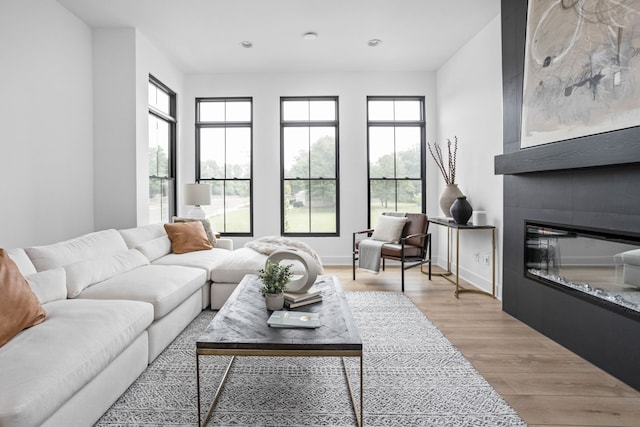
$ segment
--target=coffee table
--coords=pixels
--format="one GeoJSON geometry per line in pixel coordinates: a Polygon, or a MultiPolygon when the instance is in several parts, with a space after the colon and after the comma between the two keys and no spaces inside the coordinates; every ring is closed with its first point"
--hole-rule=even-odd
{"type": "Polygon", "coordinates": [[[313,286],[322,289],[323,302],[302,307],[293,311],[316,312],[320,314],[321,326],[315,329],[297,328],[271,328],[266,323],[272,312],[266,310],[264,298],[259,291],[261,283],[256,275],[246,275],[220,310],[197,340],[196,345],[197,388],[198,400],[198,425],[206,425],[214,410],[236,356],[270,356],[341,357],[357,425],[361,426],[363,419],[363,349],[362,342],[354,322],[342,287],[337,277],[328,275],[320,275],[313,286]],[[201,423],[200,356],[232,356],[215,394],[203,423],[201,423]],[[360,394],[358,411],[344,357],[358,357],[360,364],[360,394]]]}

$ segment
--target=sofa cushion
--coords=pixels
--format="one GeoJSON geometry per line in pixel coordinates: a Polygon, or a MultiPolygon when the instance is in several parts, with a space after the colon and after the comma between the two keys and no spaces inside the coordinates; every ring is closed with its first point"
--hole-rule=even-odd
{"type": "Polygon", "coordinates": [[[132,301],[62,300],[46,304],[47,320],[41,324],[20,333],[7,345],[0,349],[0,376],[2,383],[0,390],[0,425],[15,426],[40,425],[65,402],[105,368],[152,323],[153,308],[149,304],[132,301]]]}
{"type": "Polygon", "coordinates": [[[138,247],[144,243],[162,236],[166,236],[166,232],[162,223],[156,223],[128,229],[118,230],[124,240],[128,248],[132,249],[138,247]]]}
{"type": "Polygon", "coordinates": [[[207,282],[205,270],[201,269],[180,266],[146,265],[115,276],[85,289],[78,297],[84,299],[120,299],[149,302],[153,305],[155,319],[161,318],[179,305],[207,282]]]}
{"type": "Polygon", "coordinates": [[[207,278],[209,278],[214,268],[215,267],[221,264],[220,260],[224,259],[232,252],[226,249],[212,248],[214,249],[191,252],[183,254],[176,254],[172,253],[157,259],[152,263],[155,265],[175,265],[205,269],[207,273],[207,278]]]}
{"type": "Polygon", "coordinates": [[[164,227],[171,242],[172,251],[177,254],[181,254],[189,252],[210,249],[213,247],[207,237],[202,223],[198,222],[185,222],[183,223],[164,224],[164,227]]]}
{"type": "Polygon", "coordinates": [[[228,283],[239,283],[246,274],[257,274],[259,269],[264,268],[267,256],[252,249],[243,247],[226,254],[226,256],[218,258],[213,266],[210,277],[213,282],[228,283]]]}
{"type": "Polygon", "coordinates": [[[125,242],[121,236],[116,230],[112,229],[91,233],[72,239],[54,244],[45,246],[32,247],[25,249],[31,260],[38,271],[47,270],[84,260],[106,255],[112,255],[116,253],[127,249],[125,242]]]}
{"type": "Polygon", "coordinates": [[[64,267],[66,271],[67,279],[67,290],[69,298],[75,298],[86,288],[120,274],[141,266],[148,264],[148,259],[136,249],[129,249],[110,255],[98,257],[80,261],[64,267]]]}
{"type": "Polygon", "coordinates": [[[24,249],[19,248],[15,249],[6,250],[9,256],[15,263],[23,276],[31,275],[37,272],[35,267],[29,258],[24,249]]]}
{"type": "Polygon", "coordinates": [[[59,300],[67,299],[66,275],[64,267],[59,267],[51,270],[46,270],[41,272],[29,275],[25,277],[31,288],[38,298],[41,304],[59,300]]]}
{"type": "Polygon", "coordinates": [[[17,266],[9,257],[6,250],[0,248],[0,348],[15,337],[18,333],[26,329],[43,322],[46,315],[37,297],[25,279],[20,272],[17,266]]]}
{"type": "Polygon", "coordinates": [[[171,253],[171,242],[165,232],[165,235],[148,241],[142,244],[136,248],[138,250],[151,262],[163,256],[171,253]]]}

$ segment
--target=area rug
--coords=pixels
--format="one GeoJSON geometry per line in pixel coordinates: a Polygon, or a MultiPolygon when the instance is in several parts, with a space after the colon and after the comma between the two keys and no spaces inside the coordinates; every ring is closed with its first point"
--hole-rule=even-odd
{"type": "MultiPolygon", "coordinates": [[[[363,341],[364,353],[364,425],[381,426],[526,426],[517,414],[442,334],[404,294],[395,292],[347,292],[347,298],[363,341]]],[[[340,358],[263,357],[238,357],[235,362],[213,416],[207,425],[278,426],[352,426],[356,423],[340,358]]],[[[195,341],[216,313],[204,310],[185,330],[148,368],[99,421],[96,426],[194,426],[198,424],[195,364],[195,341]]],[[[209,404],[229,360],[227,356],[200,358],[203,408],[209,404]]],[[[359,359],[348,358],[346,366],[355,382],[354,391],[358,393],[359,359]]]]}

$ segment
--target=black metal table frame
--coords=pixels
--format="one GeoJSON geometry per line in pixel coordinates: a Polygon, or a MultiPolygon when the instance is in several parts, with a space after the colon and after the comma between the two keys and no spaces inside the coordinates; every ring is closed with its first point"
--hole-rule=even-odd
{"type": "MultiPolygon", "coordinates": [[[[464,293],[476,293],[496,297],[495,287],[496,277],[496,227],[491,225],[460,225],[445,219],[437,218],[429,219],[430,223],[442,226],[447,228],[447,271],[442,273],[436,272],[432,272],[433,275],[442,277],[456,286],[455,297],[459,299],[459,294],[464,293]],[[460,230],[470,230],[474,231],[483,230],[490,230],[492,233],[492,289],[491,293],[480,289],[472,289],[461,286],[459,282],[459,238],[460,230]],[[451,269],[451,233],[455,229],[455,234],[456,246],[455,275],[451,269]],[[451,276],[455,276],[454,280],[451,276]]],[[[421,266],[421,271],[424,273],[421,266]]]]}

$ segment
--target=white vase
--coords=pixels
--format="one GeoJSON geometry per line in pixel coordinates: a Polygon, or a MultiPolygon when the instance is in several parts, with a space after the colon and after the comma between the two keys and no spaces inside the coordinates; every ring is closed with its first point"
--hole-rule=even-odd
{"type": "Polygon", "coordinates": [[[268,294],[270,293],[265,294],[265,298],[266,306],[267,310],[276,311],[274,310],[279,310],[283,309],[284,305],[284,293],[281,292],[277,294],[268,294]]]}
{"type": "Polygon", "coordinates": [[[458,197],[463,196],[463,193],[459,189],[457,184],[447,184],[445,190],[442,194],[439,201],[441,210],[445,214],[446,218],[451,216],[450,210],[451,206],[458,197]]]}

